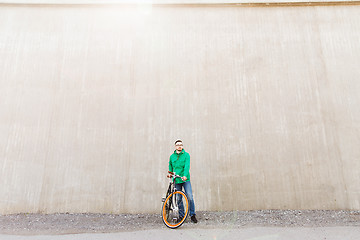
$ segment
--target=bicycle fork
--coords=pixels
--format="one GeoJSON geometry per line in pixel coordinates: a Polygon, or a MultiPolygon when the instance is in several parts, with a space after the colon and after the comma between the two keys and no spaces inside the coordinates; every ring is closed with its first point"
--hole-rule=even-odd
{"type": "Polygon", "coordinates": [[[177,199],[176,199],[177,197],[175,193],[172,198],[172,202],[173,208],[172,207],[173,213],[173,221],[176,222],[179,218],[179,208],[177,203],[177,199]]]}

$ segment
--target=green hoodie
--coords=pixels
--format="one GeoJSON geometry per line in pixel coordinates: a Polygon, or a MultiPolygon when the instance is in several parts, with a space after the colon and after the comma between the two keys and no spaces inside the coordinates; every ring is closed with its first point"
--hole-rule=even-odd
{"type": "MultiPolygon", "coordinates": [[[[169,163],[169,171],[174,172],[178,175],[182,177],[183,176],[187,177],[187,179],[186,181],[190,181],[190,172],[189,174],[190,166],[190,156],[184,149],[178,154],[175,149],[174,153],[170,156],[169,163]]],[[[176,184],[183,183],[184,181],[183,181],[179,178],[176,179],[176,184]]]]}

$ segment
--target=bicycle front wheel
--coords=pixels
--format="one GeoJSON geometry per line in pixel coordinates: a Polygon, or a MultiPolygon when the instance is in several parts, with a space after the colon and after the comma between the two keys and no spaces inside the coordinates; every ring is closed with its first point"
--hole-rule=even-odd
{"type": "Polygon", "coordinates": [[[162,207],[162,218],[165,225],[170,228],[175,228],[179,227],[183,224],[187,217],[189,213],[189,203],[188,199],[186,195],[183,191],[177,191],[175,192],[170,194],[165,200],[162,207]]]}

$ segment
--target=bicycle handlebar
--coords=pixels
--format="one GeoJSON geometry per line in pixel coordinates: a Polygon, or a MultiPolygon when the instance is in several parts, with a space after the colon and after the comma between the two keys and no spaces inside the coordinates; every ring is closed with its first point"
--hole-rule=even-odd
{"type": "Polygon", "coordinates": [[[177,175],[173,172],[168,171],[168,173],[175,177],[176,178],[181,178],[181,176],[177,175]]]}

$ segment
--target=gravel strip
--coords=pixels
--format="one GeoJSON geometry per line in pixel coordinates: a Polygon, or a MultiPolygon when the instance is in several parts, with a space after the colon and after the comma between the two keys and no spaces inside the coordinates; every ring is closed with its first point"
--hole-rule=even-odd
{"type": "MultiPolygon", "coordinates": [[[[0,215],[0,234],[7,234],[25,235],[46,234],[100,233],[104,233],[153,229],[166,228],[159,214],[97,214],[83,213],[79,214],[67,213],[59,213],[55,214],[22,214],[0,215]]],[[[338,211],[326,210],[257,210],[255,211],[208,212],[197,212],[198,224],[191,224],[189,217],[186,224],[181,227],[192,228],[231,228],[254,227],[322,227],[347,226],[360,226],[360,211],[348,211],[342,210],[338,211]]]]}

